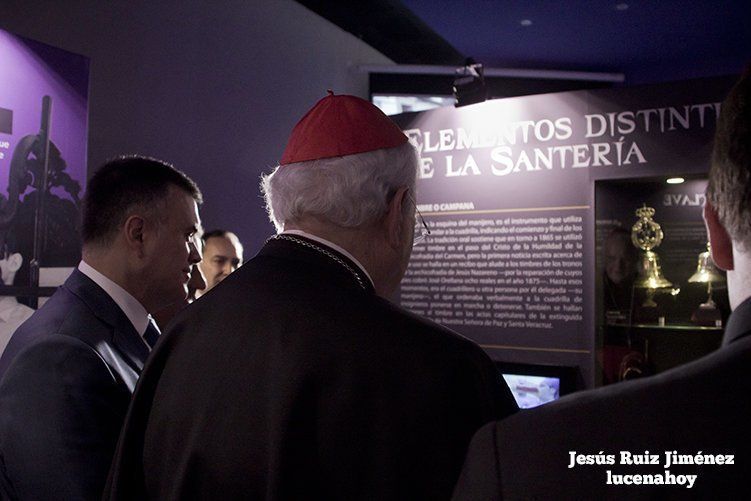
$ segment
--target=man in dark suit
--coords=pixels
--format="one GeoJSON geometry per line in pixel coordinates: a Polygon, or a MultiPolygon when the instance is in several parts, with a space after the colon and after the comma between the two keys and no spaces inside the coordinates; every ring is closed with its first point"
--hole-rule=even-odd
{"type": "Polygon", "coordinates": [[[418,157],[404,134],[381,111],[357,97],[330,95],[319,102],[295,127],[279,167],[262,181],[269,212],[280,233],[269,239],[259,254],[178,315],[144,372],[126,422],[111,473],[110,499],[358,499],[449,499],[470,437],[481,424],[516,411],[515,403],[486,354],[477,345],[447,329],[408,313],[388,300],[405,273],[415,234],[414,190],[418,157]]]}
{"type": "Polygon", "coordinates": [[[187,176],[161,161],[128,156],[105,164],[90,180],[84,202],[82,261],[62,287],[14,334],[0,361],[0,491],[3,499],[99,499],[132,392],[151,347],[159,334],[148,313],[185,297],[191,265],[201,260],[193,239],[200,226],[197,205],[202,200],[198,188],[187,176]]]}
{"type": "Polygon", "coordinates": [[[697,361],[653,377],[583,393],[482,428],[474,438],[453,499],[460,500],[533,499],[631,499],[698,498],[739,499],[748,497],[751,472],[751,451],[747,432],[751,419],[751,231],[751,75],[747,72],[731,91],[722,108],[718,123],[704,215],[716,264],[727,271],[729,298],[734,310],[727,325],[721,349],[697,361]]]}

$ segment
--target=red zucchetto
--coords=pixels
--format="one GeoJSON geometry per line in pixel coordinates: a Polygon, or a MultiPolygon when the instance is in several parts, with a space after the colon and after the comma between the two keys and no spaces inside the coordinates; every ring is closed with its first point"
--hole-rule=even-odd
{"type": "Polygon", "coordinates": [[[357,97],[348,95],[335,95],[329,90],[329,95],[320,100],[296,125],[291,134],[281,159],[280,165],[326,158],[344,156],[398,146],[408,141],[407,136],[379,109],[369,102],[357,97]]]}

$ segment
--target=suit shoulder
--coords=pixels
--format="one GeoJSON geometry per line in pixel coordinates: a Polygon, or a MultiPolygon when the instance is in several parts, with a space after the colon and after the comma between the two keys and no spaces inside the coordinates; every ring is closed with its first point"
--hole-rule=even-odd
{"type": "Polygon", "coordinates": [[[78,380],[87,381],[93,375],[113,381],[117,379],[111,368],[98,351],[88,344],[81,340],[70,336],[47,336],[35,340],[23,349],[14,359],[3,378],[3,383],[18,377],[27,380],[32,377],[49,378],[62,378],[65,384],[77,384],[78,380]]]}
{"type": "Polygon", "coordinates": [[[100,335],[110,331],[109,327],[95,315],[91,308],[79,298],[66,290],[61,288],[22,325],[18,328],[13,337],[17,337],[27,345],[39,338],[48,335],[57,334],[79,338],[91,345],[87,338],[87,333],[93,332],[100,335]]]}

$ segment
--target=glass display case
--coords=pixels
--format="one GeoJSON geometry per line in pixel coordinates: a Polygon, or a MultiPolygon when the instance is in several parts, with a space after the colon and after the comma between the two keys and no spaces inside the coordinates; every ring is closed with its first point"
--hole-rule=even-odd
{"type": "Polygon", "coordinates": [[[692,178],[672,185],[661,179],[603,181],[595,183],[596,239],[596,289],[597,365],[601,384],[608,384],[661,372],[701,357],[720,346],[724,326],[730,311],[724,274],[714,266],[707,248],[707,238],[702,218],[706,179],[692,178]]]}

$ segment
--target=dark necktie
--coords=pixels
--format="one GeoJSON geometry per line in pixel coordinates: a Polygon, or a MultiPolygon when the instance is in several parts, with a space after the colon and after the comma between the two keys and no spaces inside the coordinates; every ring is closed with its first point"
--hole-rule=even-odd
{"type": "Polygon", "coordinates": [[[143,336],[143,338],[150,347],[153,348],[157,341],[160,335],[160,331],[159,330],[154,323],[152,319],[149,319],[148,325],[146,330],[143,336]]]}

